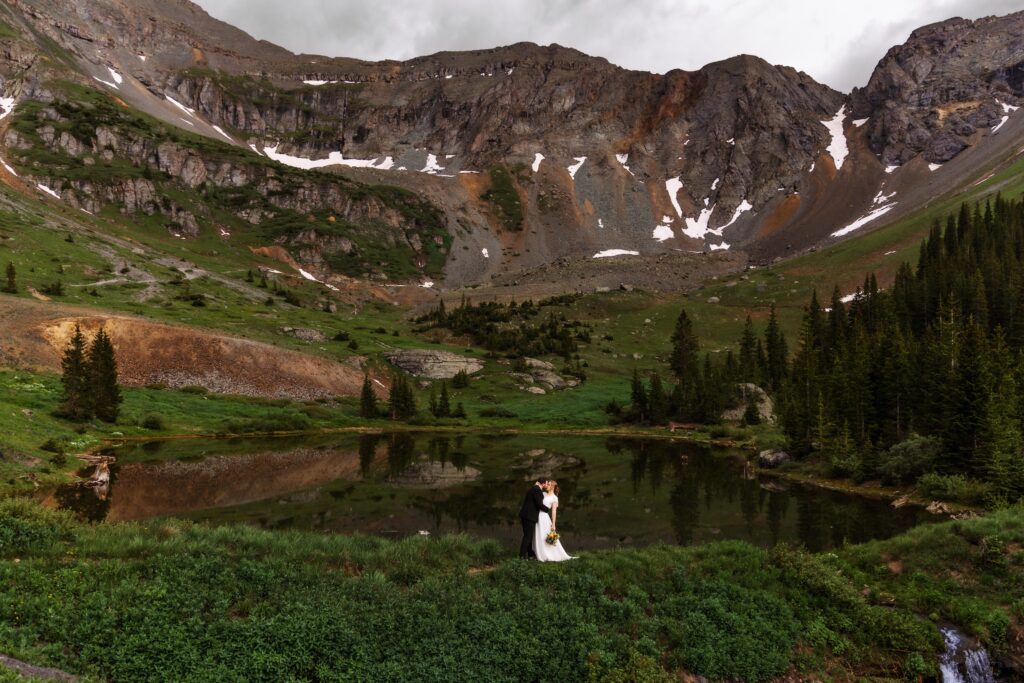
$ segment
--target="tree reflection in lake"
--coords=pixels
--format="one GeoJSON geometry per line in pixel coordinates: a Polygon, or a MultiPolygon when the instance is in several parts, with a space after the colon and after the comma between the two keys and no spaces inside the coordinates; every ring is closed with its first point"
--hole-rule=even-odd
{"type": "Polygon", "coordinates": [[[491,434],[401,434],[325,435],[304,438],[169,442],[156,447],[137,445],[117,450],[119,476],[107,501],[99,501],[90,490],[62,489],[52,498],[57,506],[75,509],[88,518],[116,520],[172,515],[219,523],[244,522],[274,528],[306,528],[341,533],[363,532],[393,535],[462,532],[491,537],[515,546],[518,530],[516,515],[524,492],[537,476],[555,476],[562,487],[559,526],[571,550],[642,545],[658,542],[693,544],[735,537],[766,547],[781,542],[801,543],[814,550],[891,535],[930,518],[920,508],[891,509],[883,502],[758,478],[742,454],[668,440],[491,434]]]}

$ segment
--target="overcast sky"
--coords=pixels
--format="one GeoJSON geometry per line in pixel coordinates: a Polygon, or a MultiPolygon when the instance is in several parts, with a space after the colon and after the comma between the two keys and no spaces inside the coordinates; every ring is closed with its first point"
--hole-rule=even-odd
{"type": "Polygon", "coordinates": [[[913,28],[954,16],[973,18],[1024,10],[1024,0],[492,0],[485,2],[478,0],[197,0],[209,13],[254,35],[298,52],[369,59],[405,59],[440,51],[486,48],[524,41],[573,47],[625,67],[662,73],[675,68],[693,70],[709,62],[742,53],[755,54],[773,63],[789,65],[809,73],[818,80],[843,91],[865,83],[873,67],[890,46],[904,41],[913,28]]]}

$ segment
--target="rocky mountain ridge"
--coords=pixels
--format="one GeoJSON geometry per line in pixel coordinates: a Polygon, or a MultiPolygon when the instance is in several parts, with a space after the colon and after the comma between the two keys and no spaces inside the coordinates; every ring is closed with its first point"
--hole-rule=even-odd
{"type": "MultiPolygon", "coordinates": [[[[5,11],[16,31],[36,43],[45,64],[33,59],[25,41],[4,40],[5,91],[21,100],[46,99],[57,66],[115,99],[167,123],[247,151],[264,170],[267,159],[308,172],[320,169],[344,182],[400,186],[425,198],[444,219],[448,237],[404,227],[409,215],[391,214],[385,230],[400,237],[412,268],[386,271],[392,277],[406,277],[427,267],[424,240],[436,242],[449,286],[479,282],[567,257],[741,249],[761,258],[786,255],[910,211],[994,162],[1024,131],[1012,117],[1022,92],[1024,13],[974,22],[956,19],[920,29],[883,58],[867,86],[847,97],[799,72],[743,55],[690,72],[676,70],[663,75],[629,71],[565,47],[525,44],[461,53],[440,53],[400,63],[295,55],[213,19],[189,1],[7,0],[5,11]],[[940,164],[953,160],[952,169],[930,177],[940,164]]],[[[350,253],[380,215],[343,213],[342,192],[321,178],[282,194],[274,183],[218,161],[207,149],[163,155],[107,139],[99,128],[87,145],[92,153],[155,167],[191,190],[249,187],[267,200],[234,205],[234,215],[257,228],[283,211],[341,214],[353,230],[294,231],[275,243],[288,251],[288,257],[327,276],[335,267],[325,253],[350,253]]],[[[217,228],[216,212],[155,199],[160,190],[136,179],[115,187],[51,176],[39,180],[69,202],[95,212],[107,204],[163,214],[185,239],[217,228]]],[[[66,136],[49,135],[42,142],[70,154],[66,136]]],[[[25,137],[7,133],[8,149],[25,149],[25,137]]]]}

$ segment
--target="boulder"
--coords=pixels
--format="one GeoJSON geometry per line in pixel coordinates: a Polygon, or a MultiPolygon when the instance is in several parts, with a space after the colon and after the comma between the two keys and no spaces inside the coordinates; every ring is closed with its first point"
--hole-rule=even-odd
{"type": "Polygon", "coordinates": [[[775,468],[791,459],[789,454],[782,450],[772,449],[762,450],[758,455],[758,465],[763,468],[768,469],[775,468]]]}
{"type": "Polygon", "coordinates": [[[743,398],[737,407],[723,411],[721,418],[725,421],[738,422],[742,420],[748,401],[756,401],[761,423],[774,423],[776,419],[773,401],[769,395],[760,387],[751,383],[741,383],[737,385],[743,398]]]}
{"type": "Polygon", "coordinates": [[[436,380],[444,380],[451,379],[462,370],[471,375],[483,369],[483,363],[479,360],[458,355],[445,351],[418,349],[409,349],[384,353],[384,357],[391,363],[400,369],[413,376],[436,380]]]}
{"type": "Polygon", "coordinates": [[[326,340],[326,336],[318,330],[309,328],[282,327],[281,331],[285,334],[298,339],[309,342],[320,342],[326,340]]]}

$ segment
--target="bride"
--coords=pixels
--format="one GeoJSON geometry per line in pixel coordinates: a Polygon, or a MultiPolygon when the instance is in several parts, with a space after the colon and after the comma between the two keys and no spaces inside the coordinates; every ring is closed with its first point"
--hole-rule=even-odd
{"type": "Polygon", "coordinates": [[[564,549],[559,539],[553,544],[547,543],[546,538],[549,532],[557,529],[556,523],[557,519],[558,497],[559,488],[556,481],[549,480],[545,489],[544,505],[550,508],[550,515],[542,511],[539,515],[535,533],[534,548],[537,560],[544,562],[558,562],[573,559],[564,549]]]}

